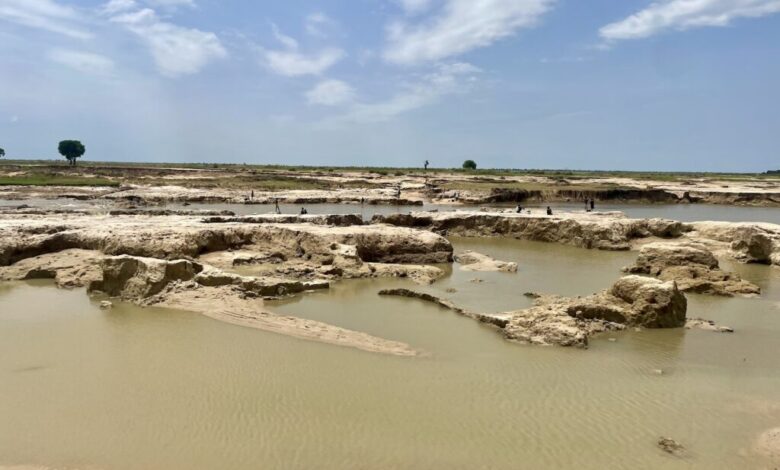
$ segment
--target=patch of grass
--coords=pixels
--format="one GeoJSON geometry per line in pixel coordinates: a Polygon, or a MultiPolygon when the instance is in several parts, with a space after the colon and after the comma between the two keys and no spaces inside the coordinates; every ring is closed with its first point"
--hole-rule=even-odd
{"type": "Polygon", "coordinates": [[[33,176],[0,176],[0,186],[115,186],[119,186],[119,182],[101,178],[70,176],[55,176],[35,175],[33,176]]]}

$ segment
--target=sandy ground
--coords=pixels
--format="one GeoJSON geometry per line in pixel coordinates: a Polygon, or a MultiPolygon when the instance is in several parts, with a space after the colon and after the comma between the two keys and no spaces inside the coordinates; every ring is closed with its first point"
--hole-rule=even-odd
{"type": "Polygon", "coordinates": [[[435,202],[469,202],[480,203],[489,201],[492,189],[536,191],[535,198],[550,201],[571,200],[573,193],[603,201],[618,197],[620,201],[657,202],[659,197],[666,202],[694,202],[762,206],[780,206],[780,177],[751,177],[747,175],[732,179],[692,177],[677,174],[667,181],[640,178],[605,176],[577,177],[511,174],[467,173],[381,170],[376,172],[315,169],[285,170],[235,168],[207,169],[147,167],[83,167],[74,169],[53,165],[39,167],[6,165],[0,167],[0,176],[52,175],[105,178],[120,185],[115,187],[0,186],[0,199],[14,200],[69,197],[127,203],[209,202],[271,204],[277,200],[281,203],[354,203],[381,204],[435,202]],[[273,190],[266,189],[269,184],[278,188],[273,190]],[[314,185],[322,189],[306,189],[314,185]]]}

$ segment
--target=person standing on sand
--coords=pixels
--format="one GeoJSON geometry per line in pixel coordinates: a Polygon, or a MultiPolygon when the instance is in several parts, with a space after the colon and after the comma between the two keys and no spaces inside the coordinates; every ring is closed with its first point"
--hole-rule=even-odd
{"type": "Polygon", "coordinates": [[[552,216],[553,214],[553,212],[550,206],[547,206],[546,211],[546,212],[548,216],[552,216]]]}
{"type": "Polygon", "coordinates": [[[250,196],[250,200],[253,200],[254,198],[254,190],[251,190],[250,196]]]}
{"type": "Polygon", "coordinates": [[[590,203],[590,210],[593,211],[595,207],[595,199],[591,198],[590,203]]]}
{"type": "Polygon", "coordinates": [[[277,214],[281,214],[281,212],[278,201],[278,198],[276,198],[275,201],[275,213],[277,214]]]}

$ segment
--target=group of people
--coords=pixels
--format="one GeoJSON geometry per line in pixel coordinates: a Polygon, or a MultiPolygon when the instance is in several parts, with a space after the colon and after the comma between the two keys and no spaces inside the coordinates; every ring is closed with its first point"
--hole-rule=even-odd
{"type": "MultiPolygon", "coordinates": [[[[522,206],[518,205],[517,205],[515,209],[515,212],[518,213],[522,213],[524,209],[522,206]]],[[[549,216],[553,215],[553,212],[550,206],[547,206],[546,210],[546,214],[549,216]]],[[[527,212],[529,214],[531,213],[529,209],[527,212]]]]}
{"type": "MultiPolygon", "coordinates": [[[[595,200],[591,198],[591,199],[585,199],[586,211],[591,213],[595,208],[595,200]]],[[[553,211],[551,206],[546,206],[546,213],[549,217],[553,215],[553,211]]],[[[515,213],[522,213],[524,208],[520,205],[517,205],[515,209],[515,213]]],[[[528,212],[530,215],[530,210],[528,212]]]]}
{"type": "MultiPolygon", "coordinates": [[[[595,210],[595,199],[591,198],[585,198],[585,207],[587,213],[595,210]]],[[[275,206],[275,214],[281,214],[278,198],[274,200],[275,206]]],[[[553,211],[551,207],[547,205],[546,209],[546,213],[549,217],[553,215],[553,211]]],[[[401,185],[399,184],[396,189],[396,198],[400,198],[401,192],[401,185]]],[[[515,209],[515,213],[522,213],[523,209],[522,205],[517,205],[515,209]]],[[[300,211],[300,215],[305,215],[309,213],[306,208],[302,207],[300,211]]],[[[454,198],[457,202],[459,198],[459,193],[455,193],[454,198]]],[[[254,191],[252,191],[249,198],[254,199],[254,191]]],[[[361,197],[360,204],[364,204],[365,200],[361,197]]]]}

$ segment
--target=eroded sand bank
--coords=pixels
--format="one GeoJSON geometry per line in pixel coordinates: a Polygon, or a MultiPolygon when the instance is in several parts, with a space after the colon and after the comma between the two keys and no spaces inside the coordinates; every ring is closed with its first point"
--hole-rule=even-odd
{"type": "Polygon", "coordinates": [[[0,216],[0,265],[0,279],[52,278],[62,287],[90,286],[92,291],[100,291],[143,305],[157,305],[196,311],[227,322],[369,351],[408,356],[419,353],[408,345],[318,322],[274,314],[263,307],[262,298],[290,295],[327,286],[330,280],[353,277],[402,276],[430,283],[441,274],[437,268],[420,264],[448,262],[452,256],[452,247],[444,237],[425,231],[378,225],[319,225],[335,219],[315,216],[281,220],[294,223],[218,222],[184,216],[121,216],[72,214],[64,216],[42,215],[0,216]],[[272,258],[277,262],[268,262],[273,269],[261,276],[245,276],[193,261],[201,256],[208,261],[210,254],[223,253],[222,257],[238,248],[253,255],[260,264],[272,258]]]}
{"type": "MultiPolygon", "coordinates": [[[[610,250],[642,249],[636,265],[625,269],[680,283],[681,289],[721,295],[758,294],[761,289],[719,269],[715,254],[749,262],[778,263],[780,227],[769,224],[701,223],[686,224],[666,219],[630,219],[619,213],[518,214],[504,211],[449,211],[375,217],[371,225],[352,215],[253,216],[247,217],[226,216],[70,214],[0,214],[0,279],[52,278],[62,287],[89,286],[90,290],[144,305],[156,305],[196,311],[227,322],[360,349],[407,356],[418,354],[412,346],[317,322],[273,314],[265,308],[261,299],[300,294],[309,290],[327,288],[329,282],[347,278],[404,277],[423,285],[436,281],[444,272],[431,264],[452,262],[453,246],[441,235],[502,236],[610,250]],[[239,274],[238,267],[251,266],[253,275],[239,274]],[[650,243],[664,237],[664,244],[650,243]]],[[[589,327],[568,325],[579,320],[563,302],[541,304],[538,312],[549,312],[552,305],[563,305],[555,315],[536,315],[531,330],[545,332],[572,329],[573,341],[525,339],[528,343],[585,345],[589,327]]],[[[506,318],[530,318],[516,313],[506,318]]],[[[533,338],[543,334],[516,335],[533,338]]]]}

